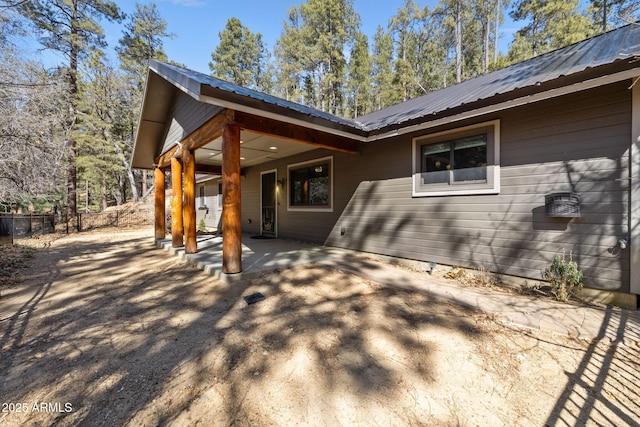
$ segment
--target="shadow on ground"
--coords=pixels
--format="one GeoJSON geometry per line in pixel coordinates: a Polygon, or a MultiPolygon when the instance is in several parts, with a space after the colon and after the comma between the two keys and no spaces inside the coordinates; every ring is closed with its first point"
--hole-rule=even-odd
{"type": "Polygon", "coordinates": [[[159,424],[177,420],[189,425],[190,410],[209,401],[199,412],[197,418],[218,424],[283,421],[277,407],[256,405],[256,399],[246,400],[251,388],[270,377],[283,387],[290,381],[291,390],[280,390],[292,406],[309,406],[298,399],[306,394],[305,384],[324,395],[315,408],[317,413],[297,414],[306,420],[331,420],[330,408],[340,404],[343,392],[354,396],[374,396],[378,401],[392,398],[400,377],[398,364],[420,379],[434,376],[429,362],[430,346],[417,331],[425,324],[460,332],[471,337],[482,333],[471,316],[461,317],[451,309],[428,310],[436,304],[427,296],[374,286],[324,265],[270,273],[245,283],[224,284],[154,248],[147,238],[134,237],[122,240],[105,242],[76,241],[47,248],[33,260],[39,269],[7,294],[1,325],[0,387],[3,402],[26,402],[30,407],[29,414],[4,415],[6,422],[44,421],[56,425],[118,425],[129,422],[159,424]],[[384,345],[398,360],[380,358],[380,342],[371,342],[371,330],[385,339],[384,345]],[[251,306],[241,298],[259,290],[267,299],[251,306]],[[33,411],[33,403],[54,403],[47,413],[33,411]],[[413,363],[407,354],[419,355],[413,363]],[[65,404],[70,404],[73,410],[65,413],[65,404]]]}
{"type": "MultiPolygon", "coordinates": [[[[434,299],[423,293],[380,286],[326,265],[308,265],[269,273],[242,283],[222,283],[159,250],[145,237],[132,233],[105,239],[61,241],[36,255],[31,275],[4,294],[0,319],[0,396],[3,402],[25,403],[26,413],[1,413],[2,425],[198,425],[284,425],[297,423],[313,425],[366,425],[380,423],[399,425],[512,424],[515,419],[532,426],[551,413],[546,423],[576,425],[602,407],[588,394],[580,407],[563,415],[562,410],[575,400],[576,387],[587,373],[594,376],[590,390],[602,396],[604,379],[615,364],[627,379],[610,385],[626,392],[630,380],[637,382],[637,350],[619,360],[621,349],[611,348],[601,353],[585,345],[584,360],[568,370],[568,384],[552,409],[541,414],[538,407],[496,410],[515,394],[508,387],[520,383],[518,358],[541,343],[506,342],[489,367],[480,352],[492,340],[485,315],[434,299]],[[259,291],[267,298],[249,306],[243,297],[259,291]],[[462,388],[453,391],[445,384],[456,375],[462,388]],[[498,373],[508,379],[504,386],[490,375],[498,373]],[[47,411],[33,410],[44,402],[47,411]],[[443,343],[454,350],[444,354],[443,343]],[[620,361],[635,358],[635,365],[620,361]]],[[[614,404],[611,410],[622,422],[639,418],[636,403],[614,404]]],[[[353,259],[354,267],[374,268],[372,262],[353,259]]],[[[527,388],[519,399],[532,399],[527,388]]],[[[555,350],[542,349],[546,358],[555,350]]]]}

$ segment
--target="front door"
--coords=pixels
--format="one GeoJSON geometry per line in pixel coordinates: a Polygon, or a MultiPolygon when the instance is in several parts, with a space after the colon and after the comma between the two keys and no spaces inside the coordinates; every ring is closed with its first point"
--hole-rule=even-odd
{"type": "Polygon", "coordinates": [[[277,198],[276,194],[277,178],[277,171],[275,170],[261,172],[261,235],[269,237],[277,237],[277,198]]]}

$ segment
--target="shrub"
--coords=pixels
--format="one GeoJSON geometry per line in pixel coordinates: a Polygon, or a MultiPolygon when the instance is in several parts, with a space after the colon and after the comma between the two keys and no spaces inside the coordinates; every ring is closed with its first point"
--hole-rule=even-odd
{"type": "Polygon", "coordinates": [[[568,262],[566,259],[564,249],[562,256],[556,255],[549,266],[542,272],[542,278],[550,282],[552,294],[560,301],[566,301],[572,293],[574,288],[582,289],[583,285],[582,281],[583,275],[576,262],[573,261],[571,251],[568,262]]]}
{"type": "Polygon", "coordinates": [[[201,219],[199,222],[197,230],[202,232],[206,231],[206,225],[204,219],[201,219]]]}

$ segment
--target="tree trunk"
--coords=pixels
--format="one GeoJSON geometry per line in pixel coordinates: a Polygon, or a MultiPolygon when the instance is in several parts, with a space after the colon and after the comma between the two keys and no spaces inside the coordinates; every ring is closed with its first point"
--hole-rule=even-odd
{"type": "Polygon", "coordinates": [[[142,195],[146,195],[148,190],[148,185],[147,181],[148,177],[147,176],[147,171],[146,169],[142,171],[142,195]]]}
{"type": "Polygon", "coordinates": [[[106,177],[103,177],[102,184],[102,210],[104,211],[108,206],[108,186],[107,182],[106,177]]]}
{"type": "Polygon", "coordinates": [[[79,47],[76,41],[78,38],[78,30],[77,26],[78,16],[78,3],[74,0],[72,9],[71,30],[71,39],[69,75],[70,85],[70,114],[69,121],[71,129],[70,136],[67,142],[67,159],[68,163],[67,170],[67,214],[69,218],[77,214],[77,172],[75,163],[76,153],[76,142],[73,133],[77,118],[76,112],[77,110],[77,103],[78,85],[77,81],[78,65],[78,55],[79,47]]]}
{"type": "Polygon", "coordinates": [[[455,33],[456,43],[456,82],[458,83],[462,82],[463,55],[462,48],[462,1],[458,0],[455,5],[456,9],[455,11],[456,19],[456,29],[455,33]]]}
{"type": "MultiPolygon", "coordinates": [[[[118,144],[117,141],[113,141],[114,148],[118,156],[126,171],[128,179],[132,193],[132,198],[133,202],[138,201],[138,190],[136,184],[134,175],[129,163],[126,158],[124,153],[118,144]]],[[[143,182],[146,182],[146,173],[143,178],[143,182]]]]}
{"type": "Polygon", "coordinates": [[[490,20],[488,15],[484,18],[485,20],[482,25],[483,27],[484,44],[483,45],[484,53],[483,57],[482,72],[483,74],[487,72],[490,59],[490,20]]]}

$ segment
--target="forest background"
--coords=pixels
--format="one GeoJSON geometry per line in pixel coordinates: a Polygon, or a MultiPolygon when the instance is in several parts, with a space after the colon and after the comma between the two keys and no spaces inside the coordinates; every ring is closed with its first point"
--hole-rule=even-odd
{"type": "MultiPolygon", "coordinates": [[[[164,51],[164,43],[177,35],[167,31],[168,23],[155,3],[136,3],[134,12],[126,16],[114,1],[103,0],[0,0],[0,212],[34,212],[53,211],[71,216],[80,211],[96,211],[145,197],[151,189],[147,172],[132,169],[129,162],[134,143],[149,57],[176,64],[164,51]],[[24,39],[35,39],[42,50],[54,53],[59,62],[52,65],[35,58],[22,48],[24,39]],[[108,21],[122,26],[122,34],[115,46],[108,46],[102,24],[108,21]],[[115,59],[105,52],[115,49],[115,59]]],[[[527,59],[638,20],[640,0],[441,0],[434,6],[413,0],[408,0],[371,36],[364,34],[353,0],[309,0],[292,5],[283,19],[281,34],[271,50],[267,48],[261,33],[252,31],[237,18],[230,18],[219,32],[219,41],[212,50],[208,69],[215,77],[354,120],[360,116],[527,59]],[[506,52],[498,49],[505,16],[520,24],[506,52]]]]}

